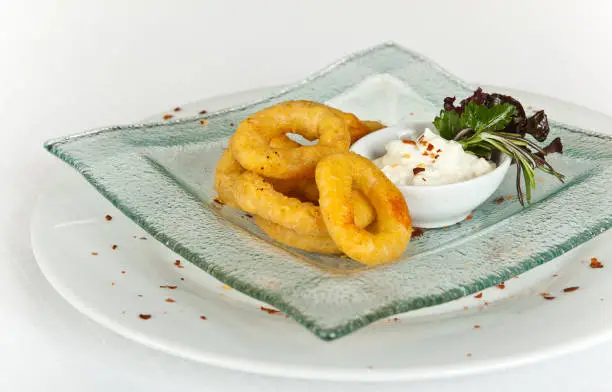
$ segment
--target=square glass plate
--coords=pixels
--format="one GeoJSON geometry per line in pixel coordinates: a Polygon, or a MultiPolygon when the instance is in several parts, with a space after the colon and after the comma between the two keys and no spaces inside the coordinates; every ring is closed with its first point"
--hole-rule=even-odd
{"type": "Polygon", "coordinates": [[[394,264],[369,269],[346,258],[325,256],[280,246],[265,236],[248,216],[213,202],[215,165],[239,122],[252,113],[284,100],[303,99],[325,102],[356,114],[363,119],[380,120],[388,124],[411,120],[431,120],[440,109],[444,96],[468,96],[474,89],[419,55],[393,44],[384,44],[349,56],[295,85],[261,101],[195,118],[157,123],[110,127],[46,142],[46,148],[80,172],[94,187],[124,213],[157,239],[189,261],[235,289],[273,305],[325,340],[336,339],[383,317],[442,303],[479,291],[546,262],[593,237],[612,226],[612,193],[607,189],[612,180],[612,138],[551,122],[551,137],[561,136],[566,153],[551,157],[553,165],[568,177],[563,185],[549,176],[538,175],[533,205],[523,209],[515,199],[495,200],[515,193],[514,174],[509,174],[496,194],[473,213],[472,219],[449,228],[430,230],[412,241],[402,259],[394,264]]]}

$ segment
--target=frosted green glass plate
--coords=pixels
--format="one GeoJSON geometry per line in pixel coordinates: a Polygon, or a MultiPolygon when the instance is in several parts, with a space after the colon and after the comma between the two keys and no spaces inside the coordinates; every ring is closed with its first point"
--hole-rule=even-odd
{"type": "Polygon", "coordinates": [[[350,56],[265,100],[200,117],[166,122],[112,127],[46,142],[46,148],[80,172],[106,198],[149,233],[178,254],[232,287],[275,306],[323,339],[330,340],[343,336],[383,317],[445,302],[479,291],[546,262],[593,237],[612,226],[612,195],[606,188],[612,181],[612,138],[551,122],[551,137],[561,136],[566,148],[565,155],[552,157],[552,164],[567,176],[566,184],[561,184],[545,175],[539,176],[533,205],[522,209],[515,199],[496,202],[499,197],[514,194],[514,177],[509,175],[495,195],[473,213],[473,219],[449,228],[429,230],[413,241],[399,263],[375,268],[366,268],[348,259],[318,255],[280,246],[269,239],[243,214],[214,202],[213,176],[215,165],[237,124],[249,114],[284,100],[305,99],[326,102],[364,118],[391,123],[408,120],[431,120],[446,95],[466,96],[474,89],[426,59],[394,44],[384,44],[350,56]]]}

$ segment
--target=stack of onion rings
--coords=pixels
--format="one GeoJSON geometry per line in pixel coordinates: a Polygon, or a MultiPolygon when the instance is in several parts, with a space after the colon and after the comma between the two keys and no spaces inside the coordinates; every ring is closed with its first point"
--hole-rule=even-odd
{"type": "Polygon", "coordinates": [[[250,116],[241,123],[216,168],[215,186],[220,200],[231,207],[243,210],[255,215],[255,223],[271,238],[286,245],[304,250],[330,254],[345,253],[356,260],[368,264],[387,262],[397,258],[408,243],[411,229],[407,206],[396,187],[373,164],[367,165],[348,151],[350,144],[367,134],[385,126],[375,121],[361,121],[354,115],[310,101],[289,101],[265,109],[250,116]],[[311,141],[318,140],[317,145],[305,146],[287,138],[286,133],[296,133],[311,141]],[[377,190],[369,189],[367,178],[382,189],[377,190]],[[331,191],[335,186],[342,186],[339,191],[331,191]]]}

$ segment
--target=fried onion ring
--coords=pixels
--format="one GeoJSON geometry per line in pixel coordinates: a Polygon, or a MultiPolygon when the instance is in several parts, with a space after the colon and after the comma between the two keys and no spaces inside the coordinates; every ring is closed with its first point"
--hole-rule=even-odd
{"type": "Polygon", "coordinates": [[[227,149],[222,155],[217,164],[215,171],[215,187],[220,200],[225,204],[233,208],[239,208],[239,207],[234,198],[234,184],[236,180],[245,170],[233,156],[230,149],[227,149]]]}
{"type": "Polygon", "coordinates": [[[350,257],[364,264],[373,265],[393,261],[403,253],[410,240],[412,230],[409,212],[404,198],[398,189],[370,160],[351,152],[330,155],[322,159],[317,166],[315,179],[320,193],[319,203],[323,219],[330,235],[339,248],[350,257]],[[355,225],[354,220],[355,211],[350,200],[352,188],[362,192],[375,208],[377,218],[375,231],[371,233],[355,225]]]}
{"type": "Polygon", "coordinates": [[[288,101],[265,109],[252,115],[240,123],[234,135],[230,141],[230,147],[234,156],[245,169],[270,178],[289,179],[312,178],[317,162],[325,156],[335,152],[348,151],[350,144],[350,136],[348,127],[343,118],[335,114],[331,109],[324,105],[308,101],[288,101]],[[315,146],[301,146],[294,148],[270,148],[271,139],[287,133],[297,133],[309,140],[319,139],[315,146]]]}
{"type": "MultiPolygon", "coordinates": [[[[326,225],[323,221],[319,207],[309,202],[302,202],[298,199],[286,196],[275,190],[271,184],[258,175],[252,172],[244,172],[235,180],[233,197],[238,205],[244,211],[251,213],[303,235],[320,236],[327,235],[326,225]]],[[[351,210],[355,212],[355,224],[361,227],[365,227],[374,220],[375,216],[373,208],[364,196],[358,192],[354,192],[346,197],[351,206],[351,210]]]]}
{"type": "Polygon", "coordinates": [[[340,254],[342,252],[329,235],[321,236],[302,235],[297,233],[282,226],[262,218],[256,215],[254,218],[255,223],[271,238],[278,242],[291,247],[313,252],[316,252],[328,254],[340,254]]]}

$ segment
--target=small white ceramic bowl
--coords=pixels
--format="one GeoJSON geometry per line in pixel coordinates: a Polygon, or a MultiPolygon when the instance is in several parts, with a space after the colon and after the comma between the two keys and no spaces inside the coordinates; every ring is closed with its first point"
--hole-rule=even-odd
{"type": "MultiPolygon", "coordinates": [[[[408,204],[413,226],[424,228],[436,228],[452,225],[463,220],[492,195],[499,186],[508,171],[511,161],[507,155],[502,155],[497,167],[487,174],[465,181],[451,184],[424,186],[398,186],[408,204]]],[[[351,151],[372,160],[384,155],[386,151],[385,147],[388,142],[399,139],[414,139],[421,135],[426,128],[435,129],[432,123],[408,123],[381,129],[362,138],[351,147],[351,151]]]]}

